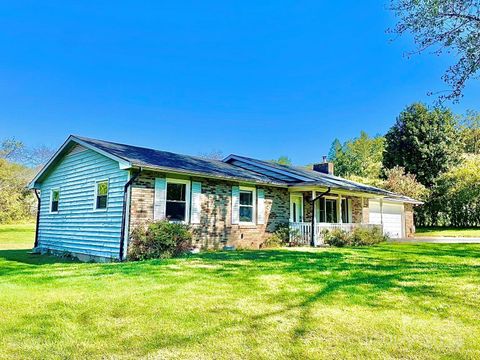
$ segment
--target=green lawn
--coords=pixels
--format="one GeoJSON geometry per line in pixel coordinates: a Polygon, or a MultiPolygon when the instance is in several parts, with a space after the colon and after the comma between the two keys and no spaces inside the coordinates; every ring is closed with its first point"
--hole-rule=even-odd
{"type": "Polygon", "coordinates": [[[480,238],[480,228],[460,228],[438,227],[429,227],[425,228],[416,228],[416,236],[419,237],[476,237],[480,238]]]}
{"type": "Polygon", "coordinates": [[[345,249],[306,249],[206,253],[174,260],[106,264],[78,263],[45,256],[31,255],[18,247],[31,247],[34,231],[25,234],[25,227],[2,227],[0,231],[0,304],[0,359],[94,358],[251,359],[368,358],[389,359],[480,358],[480,245],[452,244],[386,244],[369,248],[345,249]]]}

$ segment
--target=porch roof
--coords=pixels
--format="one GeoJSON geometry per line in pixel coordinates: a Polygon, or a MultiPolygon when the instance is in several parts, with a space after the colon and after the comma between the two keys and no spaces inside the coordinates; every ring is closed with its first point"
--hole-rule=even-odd
{"type": "Polygon", "coordinates": [[[307,191],[316,188],[323,190],[330,188],[333,190],[341,190],[349,192],[350,191],[359,194],[368,194],[377,195],[388,201],[397,202],[404,202],[418,205],[424,203],[412,198],[394,193],[386,190],[363,184],[341,178],[329,176],[330,178],[319,181],[311,181],[301,182],[289,185],[290,188],[307,191]]]}

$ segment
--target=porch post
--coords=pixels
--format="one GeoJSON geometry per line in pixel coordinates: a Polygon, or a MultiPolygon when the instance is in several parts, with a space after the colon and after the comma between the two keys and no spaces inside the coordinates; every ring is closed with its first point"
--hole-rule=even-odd
{"type": "Polygon", "coordinates": [[[383,226],[383,198],[380,198],[379,204],[380,202],[380,208],[381,222],[382,228],[383,226]]]}
{"type": "Polygon", "coordinates": [[[340,224],[343,223],[342,212],[342,198],[341,194],[338,194],[337,209],[338,217],[338,221],[340,224]]]}
{"type": "Polygon", "coordinates": [[[313,190],[312,193],[312,214],[311,225],[312,227],[311,232],[312,236],[311,241],[311,246],[316,246],[317,239],[316,234],[316,222],[315,205],[316,191],[313,190]]]}

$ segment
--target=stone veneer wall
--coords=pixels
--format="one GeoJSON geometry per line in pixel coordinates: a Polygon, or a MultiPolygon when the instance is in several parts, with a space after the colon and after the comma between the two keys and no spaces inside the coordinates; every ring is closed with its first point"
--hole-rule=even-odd
{"type": "MultiPolygon", "coordinates": [[[[191,178],[192,181],[198,181],[202,183],[202,208],[200,224],[192,224],[191,228],[194,236],[194,244],[203,248],[218,248],[224,245],[231,245],[241,248],[259,248],[269,234],[274,231],[279,224],[288,223],[289,217],[289,196],[288,189],[264,186],[256,187],[265,191],[265,224],[251,225],[231,225],[231,188],[239,183],[227,181],[198,178],[191,178]]],[[[138,179],[132,184],[130,211],[130,229],[153,219],[154,193],[155,177],[165,176],[165,174],[150,172],[142,172],[138,179]]]]}
{"type": "Polygon", "coordinates": [[[406,237],[410,238],[414,237],[415,231],[414,218],[414,214],[413,205],[411,204],[404,204],[405,224],[406,229],[405,230],[406,237]]]}

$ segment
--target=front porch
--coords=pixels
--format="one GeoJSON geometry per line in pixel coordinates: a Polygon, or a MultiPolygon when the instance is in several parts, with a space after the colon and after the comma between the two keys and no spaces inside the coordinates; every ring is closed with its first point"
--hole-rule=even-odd
{"type": "MultiPolygon", "coordinates": [[[[345,231],[350,232],[357,228],[368,228],[379,227],[383,232],[383,226],[379,224],[345,223],[315,223],[313,238],[313,246],[320,246],[324,245],[324,241],[323,237],[324,233],[324,230],[328,230],[341,229],[345,231]]],[[[308,246],[312,244],[312,224],[309,222],[290,222],[291,238],[300,245],[308,246]]]]}
{"type": "Polygon", "coordinates": [[[290,193],[290,226],[292,240],[301,245],[307,245],[320,246],[324,244],[324,236],[325,230],[341,229],[345,231],[350,232],[357,228],[370,228],[375,227],[379,228],[383,231],[383,223],[382,219],[373,219],[370,223],[369,204],[369,198],[382,202],[381,198],[372,197],[371,195],[360,195],[355,193],[341,192],[335,193],[324,189],[318,188],[318,189],[307,191],[296,191],[293,188],[290,193]]]}

